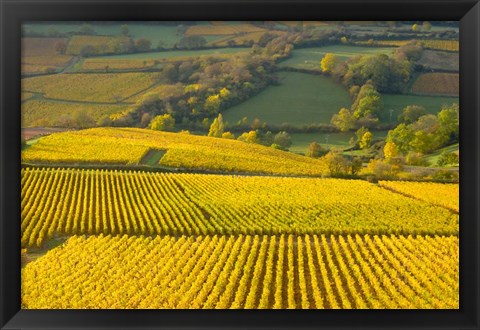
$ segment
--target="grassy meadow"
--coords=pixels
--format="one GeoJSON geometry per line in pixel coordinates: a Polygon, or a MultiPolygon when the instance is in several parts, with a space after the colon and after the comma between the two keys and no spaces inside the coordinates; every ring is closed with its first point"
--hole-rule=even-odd
{"type": "Polygon", "coordinates": [[[292,53],[291,58],[283,61],[278,65],[281,67],[290,67],[298,69],[315,70],[320,72],[320,60],[328,53],[332,53],[338,56],[340,59],[345,60],[358,55],[392,54],[395,48],[393,47],[367,47],[344,45],[335,45],[333,46],[329,46],[305,48],[295,49],[292,53]]]}
{"type": "Polygon", "coordinates": [[[348,107],[351,101],[347,92],[339,85],[333,82],[326,77],[293,72],[280,72],[278,75],[280,84],[277,86],[272,86],[250,99],[238,105],[232,107],[223,113],[225,120],[231,123],[234,123],[246,116],[250,121],[257,118],[270,124],[276,124],[289,123],[295,125],[306,125],[312,123],[329,123],[332,115],[342,107],[348,107]]]}
{"type": "Polygon", "coordinates": [[[448,106],[454,103],[459,103],[459,97],[433,96],[429,96],[405,94],[404,95],[394,94],[383,94],[382,96],[384,104],[384,108],[386,109],[380,117],[380,119],[386,122],[395,122],[402,111],[402,109],[408,105],[419,105],[425,108],[427,113],[437,114],[443,106],[448,106]],[[390,120],[390,109],[394,110],[392,112],[391,121],[390,120]]]}
{"type": "MultiPolygon", "coordinates": [[[[343,150],[352,147],[351,139],[357,140],[354,132],[334,132],[332,133],[291,133],[292,140],[292,144],[289,150],[293,152],[298,153],[305,154],[308,148],[309,144],[315,141],[316,142],[330,149],[336,149],[343,150]]],[[[388,131],[372,131],[374,139],[384,139],[387,135],[388,131]]]]}

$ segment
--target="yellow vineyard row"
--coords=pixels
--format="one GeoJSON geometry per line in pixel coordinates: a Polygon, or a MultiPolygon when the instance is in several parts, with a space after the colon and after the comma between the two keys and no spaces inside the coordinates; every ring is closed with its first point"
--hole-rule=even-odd
{"type": "Polygon", "coordinates": [[[433,204],[442,206],[453,210],[459,212],[459,184],[449,184],[425,182],[412,182],[390,181],[381,181],[378,183],[382,186],[396,191],[419,199],[433,204]]]}
{"type": "Polygon", "coordinates": [[[280,309],[292,308],[301,309],[450,309],[459,307],[459,272],[458,237],[368,236],[283,235],[277,236],[245,236],[154,237],[102,236],[95,237],[74,236],[62,247],[51,250],[46,255],[27,265],[22,271],[22,307],[36,309],[128,308],[237,309],[269,308],[280,309]]]}
{"type": "Polygon", "coordinates": [[[31,169],[22,169],[21,216],[22,247],[41,246],[44,241],[59,234],[66,235],[85,234],[180,235],[247,234],[279,234],[283,233],[300,234],[313,233],[336,234],[458,234],[458,215],[439,207],[394,193],[364,181],[330,179],[230,176],[215,175],[151,173],[126,171],[31,169]]]}

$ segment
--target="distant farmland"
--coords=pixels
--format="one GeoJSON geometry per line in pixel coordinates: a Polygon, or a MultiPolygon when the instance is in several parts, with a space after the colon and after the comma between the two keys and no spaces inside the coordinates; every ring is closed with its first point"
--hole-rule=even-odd
{"type": "Polygon", "coordinates": [[[458,53],[455,53],[443,51],[428,50],[424,50],[421,58],[417,63],[422,65],[428,68],[438,70],[457,72],[459,71],[459,57],[458,53]]]}
{"type": "Polygon", "coordinates": [[[63,102],[43,100],[39,99],[40,100],[28,100],[22,104],[22,127],[31,127],[54,126],[60,124],[62,120],[66,116],[70,116],[69,119],[73,118],[80,113],[86,114],[96,121],[103,117],[123,113],[129,109],[129,105],[93,104],[88,104],[63,102]]]}
{"type": "Polygon", "coordinates": [[[57,44],[67,44],[68,40],[67,38],[22,38],[22,56],[21,60],[22,66],[22,74],[28,74],[45,73],[49,71],[57,71],[63,68],[72,60],[72,56],[68,55],[59,54],[56,49],[57,44]]]}
{"type": "Polygon", "coordinates": [[[44,97],[53,99],[73,101],[114,103],[129,97],[154,85],[153,73],[117,73],[115,74],[71,74],[53,75],[24,79],[22,83],[22,89],[25,91],[43,93],[44,97]]]}

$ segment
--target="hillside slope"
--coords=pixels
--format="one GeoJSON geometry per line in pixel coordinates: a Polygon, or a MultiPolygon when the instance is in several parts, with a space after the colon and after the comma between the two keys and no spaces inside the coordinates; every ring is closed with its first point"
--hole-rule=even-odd
{"type": "Polygon", "coordinates": [[[294,175],[321,175],[327,171],[322,161],[294,154],[255,144],[248,144],[241,141],[178,133],[172,133],[133,128],[95,128],[86,130],[65,132],[51,135],[40,140],[22,153],[22,162],[37,164],[99,164],[132,165],[140,164],[146,155],[155,151],[165,152],[158,165],[178,168],[218,171],[294,175]]]}

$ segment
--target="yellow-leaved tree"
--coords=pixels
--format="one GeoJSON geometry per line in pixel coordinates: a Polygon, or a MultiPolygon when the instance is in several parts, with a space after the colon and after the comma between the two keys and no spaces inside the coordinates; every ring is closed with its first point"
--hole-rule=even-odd
{"type": "Polygon", "coordinates": [[[217,118],[215,118],[209,129],[208,136],[215,137],[222,137],[222,136],[224,132],[224,126],[222,114],[219,114],[217,118]]]}
{"type": "Polygon", "coordinates": [[[389,159],[395,157],[398,155],[398,150],[396,144],[393,142],[387,142],[385,145],[383,150],[385,159],[389,159]]]}
{"type": "Polygon", "coordinates": [[[327,53],[322,59],[320,63],[320,66],[323,73],[331,73],[339,61],[339,60],[338,56],[332,53],[327,53]]]}

